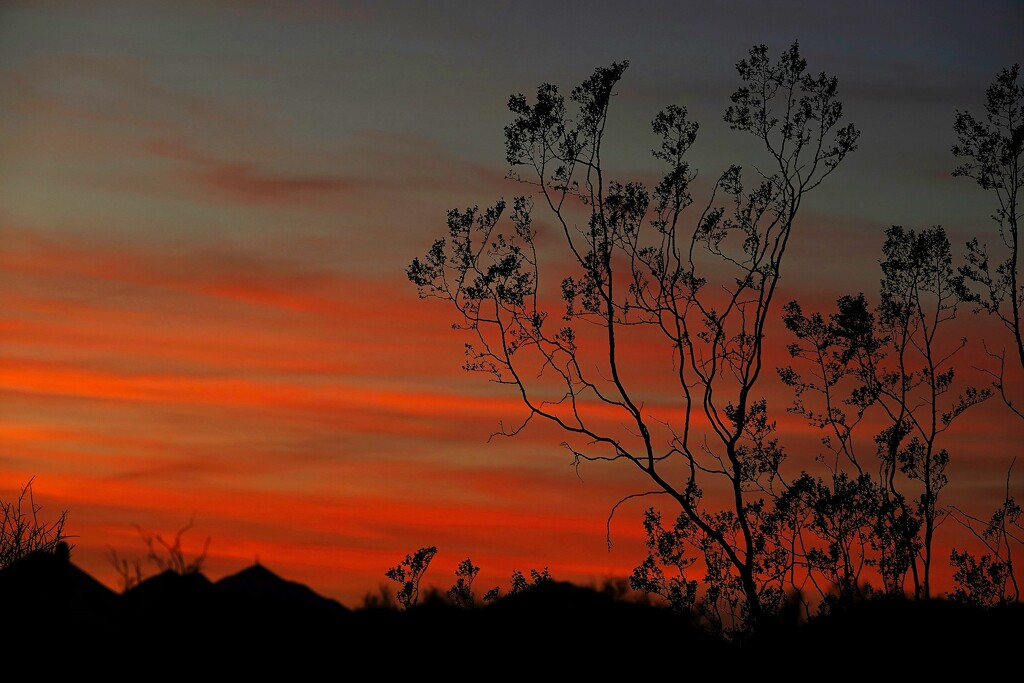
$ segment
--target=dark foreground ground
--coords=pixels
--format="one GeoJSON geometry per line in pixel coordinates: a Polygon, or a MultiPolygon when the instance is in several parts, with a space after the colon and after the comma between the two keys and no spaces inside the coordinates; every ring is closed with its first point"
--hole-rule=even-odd
{"type": "Polygon", "coordinates": [[[120,595],[111,591],[64,558],[39,554],[0,572],[0,657],[6,664],[1,674],[41,672],[62,677],[99,673],[112,679],[201,680],[245,675],[264,680],[360,680],[451,677],[485,680],[526,677],[544,680],[617,677],[690,679],[697,675],[776,679],[847,680],[864,676],[886,680],[896,674],[941,679],[988,676],[1020,680],[1024,650],[1024,606],[1018,604],[987,610],[946,602],[874,601],[807,623],[778,626],[742,643],[722,641],[662,608],[618,600],[596,590],[550,581],[482,608],[465,610],[434,602],[403,613],[390,609],[349,609],[256,565],[215,583],[200,575],[161,574],[120,595]]]}

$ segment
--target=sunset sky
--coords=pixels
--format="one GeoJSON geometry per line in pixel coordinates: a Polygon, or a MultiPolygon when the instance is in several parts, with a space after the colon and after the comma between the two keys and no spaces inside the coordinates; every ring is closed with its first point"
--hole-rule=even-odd
{"type": "MultiPolygon", "coordinates": [[[[195,517],[184,546],[190,554],[211,538],[208,572],[215,579],[259,560],[273,570],[352,606],[384,580],[383,571],[420,546],[440,547],[429,577],[442,587],[467,554],[481,567],[480,585],[506,585],[511,570],[549,567],[553,577],[588,582],[627,574],[642,558],[642,501],[624,506],[611,527],[613,549],[605,544],[605,522],[612,504],[644,483],[624,467],[592,465],[576,473],[557,433],[533,429],[514,439],[487,438],[523,412],[515,394],[462,371],[463,345],[449,308],[419,299],[404,269],[445,231],[445,212],[525,192],[506,177],[503,130],[508,96],[548,81],[568,90],[602,64],[629,59],[608,126],[609,162],[617,178],[655,177],[649,120],[666,104],[684,104],[702,127],[691,160],[707,178],[749,158],[749,141],[721,121],[737,82],[734,66],[754,44],[766,43],[774,56],[797,39],[811,69],[837,75],[847,117],[861,129],[860,148],[804,205],[778,301],[798,298],[811,310],[849,292],[877,293],[884,228],[945,226],[959,254],[970,235],[994,240],[993,199],[970,180],[950,177],[955,111],[981,112],[985,89],[1001,68],[1023,61],[1024,4],[1015,0],[964,2],[369,2],[257,0],[0,0],[0,498],[8,499],[30,476],[45,517],[67,508],[76,562],[106,584],[117,584],[107,553],[142,557],[136,526],[166,535],[195,517]]],[[[1024,435],[1023,425],[993,400],[947,435],[954,461],[947,501],[987,516],[1024,435]]],[[[817,437],[784,410],[789,399],[772,375],[765,389],[788,447],[813,459],[817,437]]],[[[1005,343],[989,321],[964,311],[973,358],[982,363],[980,336],[1005,343]]],[[[769,338],[778,350],[791,339],[769,338]]]]}

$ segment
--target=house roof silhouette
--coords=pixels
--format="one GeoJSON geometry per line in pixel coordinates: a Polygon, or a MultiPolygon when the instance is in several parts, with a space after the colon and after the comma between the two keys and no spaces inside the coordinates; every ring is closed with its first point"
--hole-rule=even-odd
{"type": "Polygon", "coordinates": [[[0,570],[0,602],[8,609],[30,608],[34,612],[44,612],[48,610],[71,611],[101,610],[109,608],[117,599],[116,593],[70,562],[70,549],[66,543],[61,543],[56,552],[37,551],[0,570]]]}
{"type": "Polygon", "coordinates": [[[303,584],[284,579],[258,562],[235,574],[222,578],[214,584],[218,593],[223,597],[257,600],[265,603],[272,602],[280,606],[289,606],[296,609],[308,609],[334,611],[340,614],[350,612],[347,608],[334,600],[321,596],[303,584]]]}

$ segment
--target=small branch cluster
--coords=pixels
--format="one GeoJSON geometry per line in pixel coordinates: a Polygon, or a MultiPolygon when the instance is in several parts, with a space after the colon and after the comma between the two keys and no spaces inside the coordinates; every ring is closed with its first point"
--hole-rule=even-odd
{"type": "Polygon", "coordinates": [[[194,516],[189,522],[175,532],[171,540],[166,540],[162,535],[149,532],[138,526],[135,527],[147,551],[144,560],[138,558],[122,558],[113,547],[108,548],[108,560],[117,574],[122,591],[127,591],[138,585],[145,577],[143,566],[144,561],[152,563],[159,573],[170,571],[179,574],[187,574],[200,573],[207,559],[211,538],[207,537],[200,552],[189,560],[182,544],[183,536],[194,527],[194,516]]]}
{"type": "Polygon", "coordinates": [[[15,498],[9,501],[0,499],[0,569],[12,565],[30,554],[37,552],[54,552],[68,537],[64,530],[68,514],[67,510],[62,511],[53,521],[47,522],[42,520],[39,515],[43,508],[35,502],[33,492],[33,478],[25,484],[15,498]]]}

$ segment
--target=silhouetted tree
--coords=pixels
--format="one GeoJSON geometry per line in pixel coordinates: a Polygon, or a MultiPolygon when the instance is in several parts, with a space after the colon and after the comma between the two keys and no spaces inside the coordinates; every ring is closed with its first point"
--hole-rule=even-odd
{"type": "MultiPolygon", "coordinates": [[[[951,152],[964,162],[953,170],[953,176],[964,176],[974,179],[981,188],[994,194],[997,206],[991,218],[996,222],[1001,243],[991,250],[988,243],[973,239],[967,244],[966,264],[959,269],[972,287],[966,298],[978,308],[996,316],[1011,336],[1020,366],[1024,370],[1024,342],[1021,319],[1024,302],[1024,282],[1020,277],[1019,194],[1024,182],[1020,167],[1021,156],[1024,151],[1024,88],[1018,83],[1020,70],[1019,63],[1002,70],[986,91],[985,120],[976,119],[971,113],[957,111],[954,125],[957,141],[951,152]]],[[[988,371],[1005,404],[1018,416],[1024,419],[1024,410],[1007,391],[1005,351],[988,349],[989,355],[998,362],[998,369],[988,371]]]]}
{"type": "Polygon", "coordinates": [[[68,538],[64,530],[68,513],[65,509],[51,522],[41,521],[39,514],[43,508],[34,501],[32,477],[21,489],[15,498],[9,501],[0,499],[0,569],[12,565],[31,553],[38,552],[55,552],[60,544],[68,538]]]}
{"type": "MultiPolygon", "coordinates": [[[[507,204],[448,212],[448,237],[437,240],[423,259],[416,258],[406,272],[423,297],[451,302],[461,317],[457,326],[471,335],[465,367],[512,387],[527,408],[525,421],[500,433],[514,435],[535,419],[561,427],[575,462],[622,460],[644,472],[658,493],[672,497],[696,533],[686,541],[708,569],[703,581],[719,596],[739,594],[743,621],[752,625],[778,605],[783,593],[775,540],[765,535],[771,487],[784,456],[757,388],[762,368],[764,332],[794,224],[805,195],[820,185],[856,146],[858,130],[843,124],[836,77],[810,74],[795,43],[773,62],[765,46],[756,46],[736,65],[741,81],[724,116],[730,127],[758,139],[769,161],[749,188],[740,166],[731,166],[714,182],[708,202],[686,229],[683,216],[694,201],[689,190],[696,174],[685,158],[698,133],[685,108],[670,105],[654,118],[652,126],[661,143],[653,154],[669,168],[653,191],[638,182],[611,181],[602,157],[609,105],[627,62],[601,68],[568,95],[573,113],[555,85],[541,84],[532,105],[523,94],[509,98],[514,121],[505,128],[507,156],[514,177],[531,185],[554,219],[572,270],[560,279],[564,325],[555,324],[546,310],[532,199],[518,196],[512,203],[510,230],[499,227],[507,204]],[[654,415],[637,384],[629,346],[648,330],[672,347],[662,372],[676,381],[676,403],[666,415],[654,415]],[[624,425],[610,425],[608,410],[618,414],[624,425]]],[[[641,362],[648,367],[656,360],[647,352],[641,362]]]]}
{"type": "Polygon", "coordinates": [[[951,549],[950,561],[954,568],[954,591],[948,595],[956,601],[985,606],[1020,601],[1020,588],[1014,573],[1013,546],[1024,546],[1024,521],[1021,507],[1010,493],[1010,477],[1017,458],[1013,458],[1007,474],[1003,501],[988,520],[982,520],[954,507],[954,518],[968,529],[989,551],[979,556],[966,550],[951,549]]]}
{"type": "Polygon", "coordinates": [[[949,240],[940,226],[915,232],[895,225],[886,231],[879,303],[872,314],[863,295],[842,297],[827,324],[820,313],[807,317],[795,302],[786,306],[785,324],[799,340],[790,346],[791,356],[810,362],[807,376],[790,367],[779,370],[783,381],[796,389],[797,397],[793,410],[827,433],[822,442],[830,452],[830,481],[804,476],[784,496],[798,499],[811,514],[807,526],[794,517],[792,529],[810,531],[829,544],[823,553],[813,547],[805,554],[809,567],[830,574],[841,592],[853,590],[860,573],[858,558],[877,566],[886,592],[902,594],[908,572],[912,577],[915,595],[930,598],[934,532],[947,511],[938,505],[939,494],[948,482],[945,472],[950,454],[940,445],[941,436],[961,414],[991,395],[991,391],[966,385],[951,399],[956,380],[953,358],[966,344],[966,338],[951,342],[942,334],[954,318],[964,289],[963,278],[954,271],[949,240]],[[852,432],[870,408],[880,411],[885,427],[874,436],[877,480],[871,478],[852,432]],[[875,557],[864,555],[870,547],[875,557]]]}
{"type": "Polygon", "coordinates": [[[407,554],[404,560],[399,564],[387,570],[385,576],[401,585],[396,594],[397,600],[405,610],[415,606],[418,602],[420,590],[419,586],[422,579],[437,551],[436,546],[422,547],[413,554],[407,554]]]}

